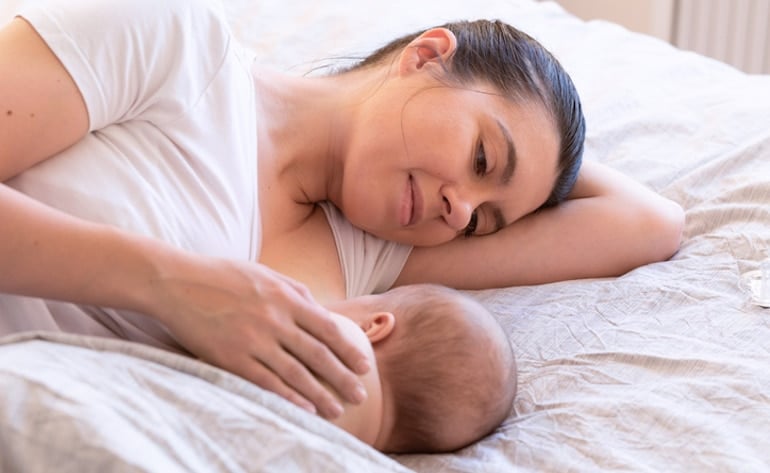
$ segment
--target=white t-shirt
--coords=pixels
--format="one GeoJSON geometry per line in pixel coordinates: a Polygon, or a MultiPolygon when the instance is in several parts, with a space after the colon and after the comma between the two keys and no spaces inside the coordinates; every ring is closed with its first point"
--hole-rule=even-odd
{"type": "MultiPolygon", "coordinates": [[[[36,199],[72,215],[161,239],[182,248],[208,255],[254,261],[258,257],[261,233],[257,199],[256,132],[255,92],[251,72],[252,57],[234,42],[223,14],[215,3],[204,0],[48,0],[35,2],[17,13],[31,24],[60,59],[83,93],[90,120],[88,135],[71,148],[12,179],[6,184],[36,199]]],[[[158,322],[138,314],[0,294],[0,333],[29,329],[50,329],[120,337],[168,348],[179,348],[158,322]]]]}
{"type": "MultiPolygon", "coordinates": [[[[88,136],[72,147],[8,181],[8,185],[33,198],[72,215],[164,240],[178,247],[203,254],[247,261],[258,261],[261,231],[257,195],[257,159],[255,93],[251,70],[253,56],[234,41],[221,7],[215,0],[39,0],[17,12],[31,24],[63,63],[84,96],[90,120],[88,136]]],[[[160,322],[140,314],[40,299],[0,294],[0,335],[27,330],[52,330],[122,338],[184,353],[160,322]]],[[[327,210],[344,270],[348,296],[385,290],[392,285],[412,248],[380,240],[351,226],[341,215],[327,210]]]]}

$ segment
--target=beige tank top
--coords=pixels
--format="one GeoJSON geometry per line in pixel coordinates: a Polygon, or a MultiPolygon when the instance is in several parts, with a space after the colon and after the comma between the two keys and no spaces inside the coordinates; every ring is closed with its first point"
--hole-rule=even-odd
{"type": "Polygon", "coordinates": [[[324,211],[333,233],[346,287],[346,298],[387,291],[392,286],[403,268],[412,249],[410,246],[383,240],[353,226],[334,205],[328,202],[318,203],[324,211]]]}

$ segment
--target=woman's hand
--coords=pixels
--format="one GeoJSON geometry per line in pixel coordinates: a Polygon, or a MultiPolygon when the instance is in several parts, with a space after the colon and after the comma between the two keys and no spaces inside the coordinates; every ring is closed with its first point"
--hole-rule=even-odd
{"type": "Polygon", "coordinates": [[[349,367],[360,373],[368,371],[365,355],[341,335],[326,310],[315,302],[303,286],[257,263],[228,261],[191,254],[157,240],[81,220],[41,204],[0,183],[0,292],[67,301],[79,304],[131,310],[152,316],[164,323],[183,346],[200,358],[243,377],[302,406],[332,419],[341,413],[341,408],[333,393],[320,383],[325,382],[345,399],[355,403],[362,398],[357,377],[349,367]]]}
{"type": "Polygon", "coordinates": [[[324,308],[314,301],[308,290],[299,283],[260,264],[224,260],[206,259],[203,265],[179,275],[162,275],[152,282],[151,292],[160,309],[153,311],[183,346],[201,359],[245,378],[312,412],[319,412],[323,417],[334,418],[342,414],[342,407],[333,394],[320,383],[322,379],[348,401],[358,403],[365,398],[366,392],[351,368],[361,375],[369,370],[367,358],[358,348],[343,337],[324,308]]]}

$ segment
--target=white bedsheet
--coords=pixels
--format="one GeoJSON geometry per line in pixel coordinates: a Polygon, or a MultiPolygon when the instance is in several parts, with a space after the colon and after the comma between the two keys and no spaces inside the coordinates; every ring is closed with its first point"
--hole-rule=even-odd
{"type": "MultiPolygon", "coordinates": [[[[770,466],[767,432],[770,414],[770,310],[755,306],[740,278],[770,255],[770,76],[749,76],[719,63],[607,23],[578,21],[554,4],[526,0],[346,1],[228,0],[228,9],[238,36],[258,52],[261,61],[302,73],[337,56],[360,56],[393,36],[455,18],[493,17],[509,21],[543,41],[570,71],[582,96],[588,124],[586,159],[601,161],[630,174],[685,207],[687,220],[682,249],[672,260],[636,269],[623,277],[474,292],[499,316],[514,344],[520,367],[520,389],[514,413],[494,435],[456,454],[394,457],[404,467],[420,472],[601,471],[767,471],[770,466]]],[[[145,465],[170,465],[145,471],[396,471],[398,464],[364,446],[342,432],[237,379],[190,360],[156,358],[153,363],[121,354],[102,354],[59,343],[38,341],[0,346],[0,463],[13,455],[64,466],[74,455],[105,451],[108,459],[119,450],[145,465]],[[13,423],[27,418],[35,421],[27,439],[13,438],[13,423]],[[29,445],[29,458],[8,449],[11,441],[29,445]],[[80,444],[94,432],[105,438],[104,445],[80,444]],[[127,421],[132,416],[150,416],[152,428],[127,421]],[[96,412],[114,416],[119,435],[112,431],[113,422],[96,418],[96,412]],[[60,424],[43,423],[50,408],[60,424]],[[36,412],[38,397],[54,404],[36,412]],[[143,393],[139,399],[125,394],[129,388],[143,393]],[[137,435],[134,448],[120,442],[137,435]],[[47,428],[66,428],[64,436],[47,428]]],[[[132,355],[146,356],[144,348],[131,347],[132,355]]]]}
{"type": "Polygon", "coordinates": [[[7,337],[0,351],[0,472],[156,472],[160,473],[350,471],[390,472],[407,470],[341,430],[240,378],[198,361],[132,342],[58,333],[30,333],[7,337]]]}

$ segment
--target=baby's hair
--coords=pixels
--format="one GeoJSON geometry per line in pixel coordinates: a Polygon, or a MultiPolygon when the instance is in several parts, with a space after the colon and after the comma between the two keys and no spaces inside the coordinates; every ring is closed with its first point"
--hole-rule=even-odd
{"type": "Polygon", "coordinates": [[[390,343],[378,355],[384,376],[393,395],[395,425],[385,450],[391,453],[433,453],[454,451],[484,437],[496,428],[509,413],[516,390],[516,369],[513,354],[508,340],[496,320],[482,305],[463,294],[440,286],[420,285],[419,294],[402,296],[401,314],[390,343]]]}

